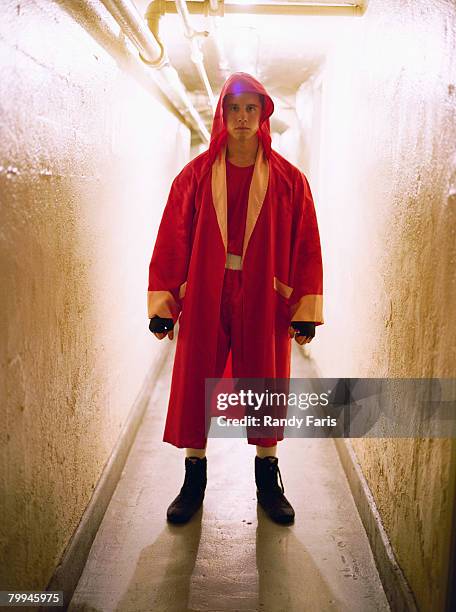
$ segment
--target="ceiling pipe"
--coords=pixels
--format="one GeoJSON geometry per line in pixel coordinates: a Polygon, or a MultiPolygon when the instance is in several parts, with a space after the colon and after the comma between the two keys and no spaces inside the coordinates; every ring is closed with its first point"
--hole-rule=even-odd
{"type": "MultiPolygon", "coordinates": [[[[217,16],[213,16],[212,13],[209,17],[211,33],[217,50],[218,58],[218,67],[225,80],[227,79],[230,73],[230,66],[225,50],[223,39],[220,32],[220,23],[221,17],[217,16]]],[[[216,2],[218,0],[212,0],[216,2]]]]}
{"type": "MultiPolygon", "coordinates": [[[[320,4],[317,2],[296,2],[278,1],[266,4],[258,3],[226,3],[218,1],[217,16],[223,16],[227,14],[302,15],[327,16],[362,16],[367,8],[368,0],[359,0],[352,3],[335,2],[330,4],[320,4]]],[[[203,14],[207,16],[213,14],[216,0],[205,0],[201,1],[193,0],[187,0],[187,9],[190,14],[203,14]]],[[[161,0],[164,13],[176,13],[177,11],[174,0],[161,0]]]]}
{"type": "Polygon", "coordinates": [[[185,0],[175,0],[176,6],[184,25],[185,34],[191,43],[191,58],[197,69],[206,89],[213,115],[215,114],[216,101],[208,77],[204,62],[204,56],[201,47],[201,38],[209,35],[209,31],[198,31],[194,30],[190,23],[190,17],[185,0]]]}
{"type": "Polygon", "coordinates": [[[144,60],[151,65],[158,67],[167,62],[163,47],[151,33],[141,16],[133,2],[129,0],[102,0],[102,2],[114,18],[121,28],[124,34],[131,40],[138,50],[144,60]]]}
{"type": "Polygon", "coordinates": [[[194,106],[187,91],[181,81],[175,68],[168,64],[159,69],[156,73],[159,78],[163,77],[164,82],[157,79],[157,83],[180,113],[199,133],[204,143],[209,143],[210,139],[210,134],[203,120],[194,106]]]}
{"type": "Polygon", "coordinates": [[[224,14],[243,14],[268,15],[298,15],[321,16],[357,16],[362,15],[364,11],[360,4],[354,2],[353,4],[338,3],[328,4],[289,2],[286,1],[282,2],[278,1],[270,4],[254,3],[244,4],[240,3],[224,4],[224,14]]]}
{"type": "Polygon", "coordinates": [[[230,73],[230,66],[226,54],[223,39],[220,32],[221,12],[219,0],[209,0],[208,15],[211,33],[217,49],[218,59],[218,67],[225,80],[227,79],[230,73]]]}
{"type": "Polygon", "coordinates": [[[210,135],[201,117],[194,107],[185,88],[180,80],[177,72],[170,64],[166,51],[161,43],[147,26],[134,4],[131,0],[102,0],[103,4],[119,25],[122,31],[131,41],[138,51],[143,62],[157,69],[151,74],[157,84],[179,113],[198,131],[205,142],[209,142],[210,135]]]}

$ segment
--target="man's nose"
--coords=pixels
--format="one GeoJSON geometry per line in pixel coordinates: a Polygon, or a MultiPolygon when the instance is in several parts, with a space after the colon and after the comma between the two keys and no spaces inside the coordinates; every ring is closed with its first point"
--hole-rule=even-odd
{"type": "Polygon", "coordinates": [[[238,121],[241,122],[246,122],[247,120],[247,114],[245,109],[241,109],[238,116],[238,121]]]}

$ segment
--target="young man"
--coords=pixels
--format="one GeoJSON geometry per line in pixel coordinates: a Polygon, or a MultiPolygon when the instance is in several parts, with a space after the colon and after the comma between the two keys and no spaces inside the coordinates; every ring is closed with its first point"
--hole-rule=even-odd
{"type": "MultiPolygon", "coordinates": [[[[214,119],[209,149],[186,165],[173,182],[160,226],[150,265],[148,299],[149,329],[160,339],[173,336],[173,326],[179,317],[179,330],[164,440],[179,448],[186,448],[185,480],[180,493],[168,508],[167,519],[174,523],[188,521],[202,504],[206,485],[206,457],[205,378],[289,378],[291,337],[301,344],[312,341],[316,325],[322,324],[322,261],[318,228],[310,187],[302,173],[271,148],[269,118],[274,111],[273,101],[259,82],[246,73],[235,73],[223,84],[214,119]]],[[[271,438],[248,437],[248,443],[256,445],[255,475],[258,502],[275,522],[286,524],[294,521],[294,511],[278,482],[279,471],[275,445],[284,436],[279,431],[271,438]]]]}

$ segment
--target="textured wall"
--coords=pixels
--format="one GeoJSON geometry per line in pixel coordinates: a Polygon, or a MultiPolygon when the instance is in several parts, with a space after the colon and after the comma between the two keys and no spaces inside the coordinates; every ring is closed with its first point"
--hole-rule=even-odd
{"type": "MultiPolygon", "coordinates": [[[[325,376],[408,377],[454,377],[456,373],[456,239],[455,177],[456,169],[456,77],[455,70],[456,18],[454,2],[418,0],[371,0],[365,17],[346,23],[326,63],[323,85],[319,215],[324,253],[326,302],[325,323],[312,350],[325,376]]],[[[399,562],[422,610],[441,610],[445,591],[451,515],[454,500],[455,462],[454,444],[447,440],[392,439],[388,440],[354,440],[355,450],[372,491],[399,562]]]]}
{"type": "Polygon", "coordinates": [[[0,580],[2,588],[43,589],[78,523],[150,367],[165,345],[153,341],[146,327],[147,269],[156,231],[171,180],[186,161],[190,145],[189,132],[159,99],[147,70],[140,65],[99,2],[91,12],[81,4],[38,2],[9,2],[3,7],[0,28],[0,86],[1,136],[0,140],[1,254],[1,386],[3,415],[0,436],[0,580]]]}

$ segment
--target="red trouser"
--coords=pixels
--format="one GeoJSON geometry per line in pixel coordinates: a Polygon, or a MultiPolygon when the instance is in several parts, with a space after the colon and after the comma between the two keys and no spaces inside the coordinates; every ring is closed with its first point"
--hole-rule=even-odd
{"type": "MultiPolygon", "coordinates": [[[[221,378],[224,372],[230,349],[232,354],[232,378],[244,378],[246,369],[244,362],[243,339],[243,302],[242,279],[242,270],[235,270],[226,268],[225,272],[220,311],[220,321],[218,333],[215,378],[221,378]]],[[[248,437],[248,443],[268,447],[275,446],[278,440],[274,438],[256,438],[248,437]]],[[[258,330],[252,331],[252,333],[258,333],[258,330]]]]}

